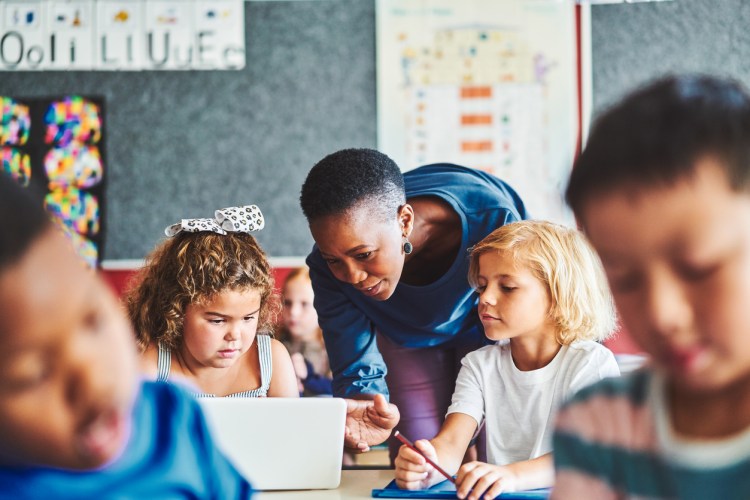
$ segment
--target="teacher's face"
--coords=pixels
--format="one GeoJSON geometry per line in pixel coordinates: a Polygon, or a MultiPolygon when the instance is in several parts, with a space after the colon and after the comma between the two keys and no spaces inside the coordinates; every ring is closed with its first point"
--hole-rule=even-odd
{"type": "Polygon", "coordinates": [[[397,216],[387,221],[373,217],[371,211],[366,207],[354,208],[343,214],[326,216],[315,220],[310,224],[310,230],[323,257],[334,276],[339,280],[349,284],[366,296],[380,301],[387,300],[393,294],[401,276],[404,264],[403,236],[409,234],[414,213],[409,205],[404,205],[397,216]]]}

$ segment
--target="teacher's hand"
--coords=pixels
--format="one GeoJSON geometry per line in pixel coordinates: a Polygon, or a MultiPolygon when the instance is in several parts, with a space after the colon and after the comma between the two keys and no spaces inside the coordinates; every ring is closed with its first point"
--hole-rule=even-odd
{"type": "Polygon", "coordinates": [[[388,403],[383,395],[378,394],[371,400],[362,400],[346,399],[347,409],[345,444],[347,448],[359,453],[369,451],[370,447],[384,442],[390,435],[393,428],[398,424],[400,417],[398,409],[394,404],[388,403]]]}

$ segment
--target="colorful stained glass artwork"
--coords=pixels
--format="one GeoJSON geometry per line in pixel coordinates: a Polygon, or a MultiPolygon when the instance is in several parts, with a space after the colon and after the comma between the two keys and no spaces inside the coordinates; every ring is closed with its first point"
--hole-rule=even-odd
{"type": "Polygon", "coordinates": [[[96,267],[99,253],[97,245],[92,241],[74,231],[64,224],[60,222],[58,225],[69,239],[78,255],[82,257],[87,264],[91,267],[96,267]]]}
{"type": "Polygon", "coordinates": [[[0,147],[0,156],[2,163],[2,171],[9,175],[21,185],[25,187],[29,185],[31,174],[31,164],[29,155],[22,151],[11,147],[0,147]]]}
{"type": "Polygon", "coordinates": [[[25,144],[28,140],[31,122],[29,107],[9,97],[0,96],[0,145],[10,145],[21,146],[25,144]]]}
{"type": "Polygon", "coordinates": [[[59,101],[52,102],[45,113],[44,120],[46,127],[45,143],[64,146],[73,141],[85,143],[98,143],[101,138],[101,118],[97,105],[79,96],[71,96],[59,101]]]}
{"type": "Polygon", "coordinates": [[[50,149],[44,157],[44,166],[50,189],[68,186],[80,188],[89,188],[96,185],[102,180],[103,168],[101,157],[98,147],[86,145],[77,142],[73,142],[64,147],[50,149]]]}
{"type": "Polygon", "coordinates": [[[93,194],[81,191],[74,187],[64,187],[50,192],[45,197],[45,208],[67,226],[82,235],[92,235],[97,234],[100,228],[100,215],[98,199],[93,194]]]}
{"type": "Polygon", "coordinates": [[[104,159],[106,155],[103,134],[104,100],[98,96],[14,97],[0,96],[0,175],[8,175],[23,186],[31,187],[42,192],[44,206],[58,226],[62,228],[77,252],[92,267],[98,266],[104,244],[102,213],[107,209],[104,189],[106,180],[104,159]]]}

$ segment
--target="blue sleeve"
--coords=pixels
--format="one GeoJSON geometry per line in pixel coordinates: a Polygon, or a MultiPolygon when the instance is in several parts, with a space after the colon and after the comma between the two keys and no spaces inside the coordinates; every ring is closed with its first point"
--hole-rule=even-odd
{"type": "Polygon", "coordinates": [[[307,259],[314,292],[314,305],[318,314],[319,324],[322,329],[333,377],[333,395],[337,397],[349,397],[360,394],[382,394],[388,397],[388,390],[385,382],[386,366],[376,344],[375,328],[371,321],[346,296],[341,289],[341,284],[331,274],[316,247],[307,259]]]}
{"type": "Polygon", "coordinates": [[[74,471],[57,468],[33,466],[11,468],[0,466],[0,499],[10,495],[14,498],[42,498],[42,493],[49,498],[184,498],[219,499],[248,499],[253,492],[250,485],[215,446],[200,407],[193,397],[175,386],[165,383],[147,382],[142,384],[134,405],[131,434],[126,447],[118,459],[104,467],[86,471],[74,471]]]}

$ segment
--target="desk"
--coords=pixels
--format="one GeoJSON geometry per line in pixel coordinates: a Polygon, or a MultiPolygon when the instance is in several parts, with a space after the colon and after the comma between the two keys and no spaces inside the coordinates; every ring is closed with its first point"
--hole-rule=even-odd
{"type": "Polygon", "coordinates": [[[339,488],[330,490],[281,491],[259,492],[253,495],[253,499],[266,500],[326,500],[349,499],[370,499],[372,489],[385,487],[394,477],[394,471],[381,469],[373,470],[355,470],[343,470],[339,488]]]}

